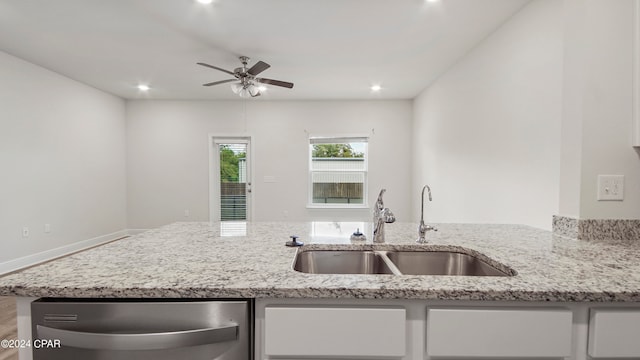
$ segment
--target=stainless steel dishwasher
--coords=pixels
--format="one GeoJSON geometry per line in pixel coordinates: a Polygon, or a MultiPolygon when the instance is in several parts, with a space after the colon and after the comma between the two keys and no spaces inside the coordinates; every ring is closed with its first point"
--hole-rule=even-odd
{"type": "Polygon", "coordinates": [[[33,360],[81,359],[94,360],[160,360],[164,359],[251,360],[253,356],[253,300],[209,300],[205,301],[165,300],[160,301],[121,299],[98,300],[80,299],[40,299],[31,304],[33,339],[50,340],[37,343],[49,345],[33,349],[33,360]]]}

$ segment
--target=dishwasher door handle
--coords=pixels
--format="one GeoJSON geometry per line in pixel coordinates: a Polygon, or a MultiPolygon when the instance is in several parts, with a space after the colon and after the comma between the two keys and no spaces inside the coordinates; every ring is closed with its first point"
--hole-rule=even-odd
{"type": "Polygon", "coordinates": [[[234,340],[238,338],[239,327],[236,323],[228,326],[180,331],[151,333],[106,333],[84,332],[54,328],[41,325],[37,325],[37,335],[39,339],[60,340],[60,345],[78,348],[101,350],[155,350],[204,345],[234,340]]]}

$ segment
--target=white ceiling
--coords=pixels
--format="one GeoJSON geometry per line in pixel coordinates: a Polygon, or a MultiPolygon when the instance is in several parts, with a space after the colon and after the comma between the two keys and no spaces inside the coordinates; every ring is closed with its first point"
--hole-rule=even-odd
{"type": "Polygon", "coordinates": [[[160,99],[236,99],[228,84],[203,88],[202,83],[228,79],[225,73],[199,66],[195,62],[203,62],[231,70],[240,65],[237,56],[244,55],[269,63],[272,67],[260,75],[266,78],[295,82],[292,90],[272,86],[262,99],[407,99],[415,97],[440,74],[526,4],[529,0],[442,0],[434,4],[423,0],[216,0],[209,6],[190,0],[0,0],[0,49],[6,52],[94,87],[127,99],[145,98],[160,99]],[[139,82],[148,83],[152,88],[148,94],[141,94],[136,87],[139,82]],[[382,92],[373,95],[369,88],[372,84],[381,84],[382,92]]]}

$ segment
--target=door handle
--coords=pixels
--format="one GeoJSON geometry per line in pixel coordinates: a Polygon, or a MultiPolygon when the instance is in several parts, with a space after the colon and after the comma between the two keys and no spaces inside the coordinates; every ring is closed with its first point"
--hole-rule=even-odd
{"type": "Polygon", "coordinates": [[[55,339],[60,340],[60,345],[78,348],[102,350],[156,350],[203,345],[234,340],[238,338],[239,325],[231,325],[215,328],[208,328],[178,331],[151,333],[132,333],[128,334],[116,333],[104,333],[73,331],[37,325],[37,334],[39,339],[55,339]]]}

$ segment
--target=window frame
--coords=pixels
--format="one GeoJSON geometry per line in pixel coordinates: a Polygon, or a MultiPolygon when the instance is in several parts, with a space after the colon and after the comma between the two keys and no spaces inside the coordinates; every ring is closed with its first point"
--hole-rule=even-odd
{"type": "MultiPolygon", "coordinates": [[[[307,208],[314,209],[368,209],[368,175],[369,153],[369,135],[334,135],[332,136],[309,136],[307,143],[308,149],[308,170],[308,189],[307,208]],[[363,174],[363,198],[362,203],[313,203],[313,174],[320,170],[313,170],[313,144],[345,144],[347,143],[364,143],[364,170],[333,170],[333,172],[357,172],[363,174]]],[[[328,170],[321,170],[325,172],[328,170]]]]}

